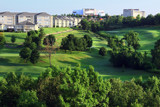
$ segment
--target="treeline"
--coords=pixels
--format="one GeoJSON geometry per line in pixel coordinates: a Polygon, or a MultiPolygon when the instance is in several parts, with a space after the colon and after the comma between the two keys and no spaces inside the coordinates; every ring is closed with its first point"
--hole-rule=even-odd
{"type": "Polygon", "coordinates": [[[140,17],[139,14],[136,18],[132,17],[115,16],[111,16],[107,15],[103,17],[103,20],[90,20],[86,18],[81,21],[81,25],[83,30],[90,30],[94,32],[96,32],[102,30],[111,30],[119,28],[131,27],[144,26],[149,25],[147,26],[160,25],[160,14],[156,14],[155,16],[151,15],[149,15],[145,18],[146,17],[140,17]]]}
{"type": "Polygon", "coordinates": [[[69,67],[63,68],[55,67],[49,68],[38,77],[38,79],[34,79],[29,76],[22,74],[12,73],[8,73],[0,82],[0,106],[4,107],[23,107],[21,106],[28,107],[70,107],[68,106],[75,107],[84,106],[91,107],[95,106],[102,107],[117,107],[115,106],[124,107],[158,107],[160,104],[160,79],[156,77],[149,78],[144,82],[142,77],[137,79],[133,79],[130,81],[122,81],[119,79],[111,79],[105,80],[100,77],[98,73],[94,71],[94,69],[91,65],[88,70],[82,69],[78,66],[73,68],[69,67]]]}
{"type": "Polygon", "coordinates": [[[84,37],[79,38],[74,36],[73,34],[69,34],[68,36],[62,39],[61,45],[61,49],[73,51],[85,51],[86,49],[91,47],[92,46],[92,42],[93,42],[91,37],[88,35],[84,35],[84,37]]]}

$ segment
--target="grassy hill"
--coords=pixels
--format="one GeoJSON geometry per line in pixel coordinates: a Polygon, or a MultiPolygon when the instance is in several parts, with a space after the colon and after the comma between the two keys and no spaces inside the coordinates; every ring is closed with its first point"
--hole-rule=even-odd
{"type": "MultiPolygon", "coordinates": [[[[129,80],[133,78],[137,78],[141,76],[146,79],[147,78],[154,75],[154,74],[143,71],[136,70],[124,68],[114,68],[109,61],[109,55],[108,55],[104,57],[98,55],[98,52],[99,48],[103,46],[107,48],[107,42],[104,40],[98,39],[94,33],[80,30],[73,30],[73,31],[57,34],[55,34],[56,40],[57,38],[57,43],[60,45],[62,38],[66,37],[69,34],[73,34],[77,37],[81,37],[87,34],[91,36],[93,40],[93,48],[92,46],[90,53],[89,51],[85,52],[72,52],[72,54],[69,52],[65,53],[65,52],[61,50],[57,52],[58,53],[52,55],[52,64],[62,67],[67,66],[74,66],[78,63],[81,63],[82,68],[83,67],[88,67],[88,65],[93,65],[95,69],[95,71],[99,72],[102,77],[107,78],[120,78],[123,80],[129,80]],[[125,70],[124,71],[124,72],[121,71],[125,70]]],[[[0,73],[0,77],[7,73],[8,72],[22,72],[26,74],[30,74],[31,76],[35,78],[42,72],[47,68],[49,67],[49,61],[45,54],[41,54],[41,58],[39,62],[36,64],[26,63],[19,57],[19,53],[20,49],[13,49],[5,48],[0,50],[0,69],[1,67],[0,73]]],[[[135,28],[133,29],[122,29],[114,31],[108,32],[113,35],[119,35],[120,38],[124,34],[130,30],[139,30],[140,35],[142,36],[141,39],[148,41],[147,43],[151,40],[146,37],[143,37],[142,32],[147,32],[145,31],[150,29],[148,28],[135,28]]],[[[61,28],[46,28],[44,32],[53,33],[70,29],[71,28],[65,29],[61,28]]],[[[154,27],[156,28],[151,31],[158,35],[159,34],[154,32],[158,32],[158,28],[154,27]]],[[[153,42],[149,49],[153,47],[154,42],[152,41],[153,42]]],[[[152,36],[152,35],[148,33],[148,37],[152,36]]],[[[109,33],[105,31],[104,31],[101,32],[104,33],[109,33]]],[[[145,48],[146,51],[149,48],[145,48]]]]}
{"type": "Polygon", "coordinates": [[[150,51],[152,48],[153,50],[154,44],[159,38],[160,40],[160,26],[155,26],[153,27],[143,27],[131,28],[119,29],[111,31],[100,31],[100,33],[107,33],[112,35],[116,35],[120,38],[122,38],[124,34],[125,34],[130,31],[131,31],[131,30],[139,33],[140,42],[141,46],[140,50],[143,51],[150,51]]]}

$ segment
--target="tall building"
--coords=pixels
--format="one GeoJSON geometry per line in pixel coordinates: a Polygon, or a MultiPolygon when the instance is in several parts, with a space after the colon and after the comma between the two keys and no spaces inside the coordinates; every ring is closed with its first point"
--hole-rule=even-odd
{"type": "Polygon", "coordinates": [[[44,12],[38,13],[20,12],[22,13],[6,12],[0,12],[0,30],[6,30],[11,29],[15,31],[25,31],[34,30],[38,30],[38,28],[43,27],[53,27],[53,17],[50,15],[44,12]]]}
{"type": "Polygon", "coordinates": [[[105,16],[105,12],[102,10],[98,10],[90,8],[84,8],[81,10],[74,10],[73,13],[75,15],[81,15],[86,16],[90,15],[91,16],[95,16],[100,15],[101,16],[105,16]]]}
{"type": "Polygon", "coordinates": [[[136,18],[139,14],[140,16],[141,17],[145,17],[145,11],[141,11],[138,9],[124,9],[123,12],[123,16],[126,17],[131,16],[136,18]]]}

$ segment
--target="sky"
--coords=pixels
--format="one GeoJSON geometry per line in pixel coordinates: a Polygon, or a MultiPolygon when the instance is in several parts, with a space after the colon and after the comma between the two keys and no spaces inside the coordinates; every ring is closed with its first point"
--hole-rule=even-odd
{"type": "Polygon", "coordinates": [[[105,12],[106,13],[110,15],[120,15],[123,13],[123,9],[139,9],[143,11],[146,11],[146,15],[151,14],[156,15],[154,14],[160,13],[160,0],[0,0],[0,12],[4,11],[17,12],[46,12],[52,15],[59,14],[57,15],[64,14],[71,14],[73,10],[78,10],[84,8],[94,8],[100,10],[104,10],[105,12]]]}

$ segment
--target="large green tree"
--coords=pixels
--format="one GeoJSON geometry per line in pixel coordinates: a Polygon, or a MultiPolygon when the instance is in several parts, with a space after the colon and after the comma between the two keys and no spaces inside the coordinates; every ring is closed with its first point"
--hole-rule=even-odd
{"type": "Polygon", "coordinates": [[[160,68],[160,39],[158,40],[157,40],[155,44],[154,49],[151,50],[152,60],[152,62],[157,66],[155,67],[160,68]]]}
{"type": "Polygon", "coordinates": [[[84,39],[86,39],[87,45],[87,47],[92,47],[93,42],[91,37],[88,35],[84,35],[84,39]]]}
{"type": "Polygon", "coordinates": [[[140,40],[138,36],[139,36],[139,33],[132,31],[128,32],[128,33],[124,35],[124,39],[125,39],[129,47],[130,46],[131,46],[136,50],[140,48],[139,40],[140,40]]]}
{"type": "Polygon", "coordinates": [[[22,58],[26,61],[28,61],[30,59],[32,50],[30,48],[26,47],[22,49],[19,54],[21,58],[22,58]]]}
{"type": "Polygon", "coordinates": [[[56,40],[55,36],[52,34],[50,35],[48,35],[45,39],[44,37],[43,44],[46,45],[50,45],[51,46],[55,44],[56,40]]]}
{"type": "Polygon", "coordinates": [[[38,80],[38,85],[37,89],[38,97],[40,101],[45,101],[48,107],[49,106],[60,106],[58,107],[65,106],[86,106],[90,107],[95,106],[104,107],[108,106],[109,99],[107,96],[108,93],[111,87],[110,83],[107,81],[105,81],[101,78],[99,78],[98,74],[94,72],[94,68],[91,66],[90,65],[89,70],[82,69],[78,67],[74,68],[67,67],[69,68],[65,69],[62,69],[57,67],[53,67],[47,70],[46,72],[42,73],[38,80]]]}
{"type": "Polygon", "coordinates": [[[30,62],[34,64],[37,63],[40,57],[40,55],[39,51],[35,49],[35,50],[32,51],[30,59],[30,62]]]}
{"type": "Polygon", "coordinates": [[[91,25],[89,21],[87,19],[83,19],[82,21],[81,19],[81,25],[83,30],[90,30],[91,29],[91,25]]]}

